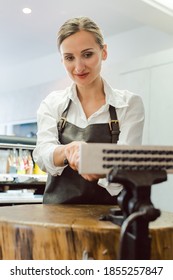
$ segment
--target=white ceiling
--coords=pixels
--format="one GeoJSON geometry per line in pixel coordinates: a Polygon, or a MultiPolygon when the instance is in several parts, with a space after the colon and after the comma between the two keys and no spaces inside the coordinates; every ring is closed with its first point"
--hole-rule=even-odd
{"type": "Polygon", "coordinates": [[[83,15],[88,16],[95,20],[101,27],[105,37],[123,32],[146,25],[153,27],[173,35],[173,17],[162,12],[143,2],[145,0],[108,0],[104,1],[96,0],[89,0],[85,1],[79,0],[23,0],[0,0],[0,67],[9,67],[17,63],[22,63],[26,61],[48,55],[57,51],[56,44],[56,34],[58,29],[63,22],[69,18],[83,15]],[[28,15],[22,14],[22,9],[29,6],[32,10],[32,13],[28,15]]]}

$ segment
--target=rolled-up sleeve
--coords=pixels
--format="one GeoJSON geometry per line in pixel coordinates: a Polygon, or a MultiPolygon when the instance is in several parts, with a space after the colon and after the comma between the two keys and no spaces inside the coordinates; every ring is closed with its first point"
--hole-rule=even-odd
{"type": "MultiPolygon", "coordinates": [[[[120,133],[119,140],[117,144],[126,145],[140,145],[142,144],[142,140],[144,123],[144,106],[141,97],[137,95],[132,95],[128,102],[128,105],[122,109],[121,108],[120,127],[120,133]]],[[[118,109],[117,112],[118,113],[120,109],[118,109]]]]}
{"type": "MultiPolygon", "coordinates": [[[[130,92],[126,90],[122,91],[115,90],[111,94],[110,98],[111,102],[111,105],[115,107],[116,109],[118,119],[120,128],[120,132],[119,139],[117,143],[119,145],[141,145],[142,143],[143,132],[145,115],[144,107],[142,99],[140,96],[130,92]]],[[[112,195],[116,195],[122,190],[122,186],[118,183],[109,183],[106,178],[102,178],[104,179],[99,179],[98,184],[102,187],[106,188],[108,192],[112,195]]]]}
{"type": "Polygon", "coordinates": [[[41,170],[42,170],[49,173],[54,176],[58,175],[62,175],[61,174],[64,169],[64,167],[58,167],[54,165],[53,158],[53,154],[55,149],[58,145],[62,145],[59,142],[58,138],[57,119],[57,114],[55,104],[53,104],[53,98],[51,103],[50,101],[52,97],[48,96],[41,104],[37,112],[37,122],[38,126],[37,139],[37,143],[35,148],[33,152],[33,157],[35,162],[37,163],[41,170]]]}

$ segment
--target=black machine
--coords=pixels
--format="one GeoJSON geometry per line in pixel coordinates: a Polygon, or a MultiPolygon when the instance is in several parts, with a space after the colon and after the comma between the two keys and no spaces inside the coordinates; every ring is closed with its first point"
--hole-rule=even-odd
{"type": "Polygon", "coordinates": [[[155,208],[151,200],[151,185],[163,182],[167,180],[167,173],[173,173],[173,147],[167,146],[128,146],[109,144],[82,144],[81,149],[80,173],[89,173],[106,174],[109,183],[119,183],[124,187],[118,198],[118,202],[119,208],[115,207],[111,208],[109,213],[100,217],[100,219],[110,221],[120,226],[121,228],[120,240],[119,259],[124,260],[145,260],[150,259],[151,245],[151,238],[149,234],[149,223],[155,220],[160,216],[161,212],[160,210],[155,208]],[[87,154],[92,154],[92,159],[85,160],[87,154]]]}

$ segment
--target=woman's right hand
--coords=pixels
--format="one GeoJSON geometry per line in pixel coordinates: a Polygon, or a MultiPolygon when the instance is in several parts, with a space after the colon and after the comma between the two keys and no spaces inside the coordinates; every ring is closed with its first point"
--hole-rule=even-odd
{"type": "Polygon", "coordinates": [[[74,141],[64,146],[64,153],[65,157],[67,160],[70,167],[74,170],[78,171],[79,161],[79,150],[80,144],[83,142],[81,141],[74,141]]]}
{"type": "MultiPolygon", "coordinates": [[[[78,171],[79,165],[79,150],[80,144],[83,142],[79,141],[75,141],[68,144],[66,145],[65,150],[65,155],[69,165],[73,170],[78,171]]],[[[95,174],[81,174],[81,175],[85,180],[90,181],[95,181],[103,177],[103,175],[95,174]]]]}
{"type": "MultiPolygon", "coordinates": [[[[70,143],[59,147],[58,149],[57,147],[57,156],[55,152],[54,157],[54,162],[57,160],[55,159],[60,157],[58,155],[62,154],[61,155],[61,166],[65,165],[64,164],[64,162],[65,158],[68,162],[68,164],[73,170],[78,171],[79,167],[79,152],[81,143],[86,143],[82,141],[74,141],[70,143]]],[[[103,177],[103,175],[95,174],[81,174],[82,177],[86,180],[91,181],[95,181],[103,177]]]]}

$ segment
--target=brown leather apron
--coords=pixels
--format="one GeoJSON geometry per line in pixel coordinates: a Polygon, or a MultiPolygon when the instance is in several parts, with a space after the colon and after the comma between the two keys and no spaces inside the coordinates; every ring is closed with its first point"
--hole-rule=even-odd
{"type": "MultiPolygon", "coordinates": [[[[64,168],[64,169],[61,175],[55,176],[48,175],[48,178],[43,198],[43,203],[48,204],[112,204],[116,204],[117,200],[117,196],[111,196],[106,189],[102,187],[97,184],[98,181],[94,181],[90,182],[86,180],[76,171],[75,171],[68,166],[64,168]]],[[[83,141],[93,143],[117,143],[120,131],[115,108],[110,105],[109,107],[110,117],[110,123],[88,125],[86,128],[81,128],[71,123],[66,121],[66,117],[71,103],[71,99],[67,107],[63,113],[58,125],[59,139],[62,144],[67,144],[73,141],[83,141]]]]}

